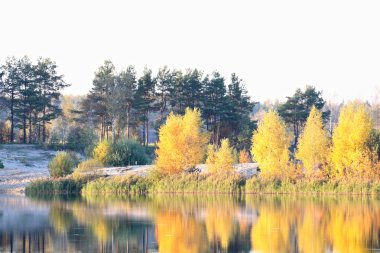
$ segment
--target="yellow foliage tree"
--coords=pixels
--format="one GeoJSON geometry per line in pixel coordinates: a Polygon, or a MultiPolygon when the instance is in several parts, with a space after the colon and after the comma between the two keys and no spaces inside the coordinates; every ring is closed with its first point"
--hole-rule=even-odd
{"type": "Polygon", "coordinates": [[[239,156],[239,163],[250,163],[251,161],[249,155],[249,153],[244,149],[240,151],[239,156]]]}
{"type": "Polygon", "coordinates": [[[201,132],[201,112],[197,109],[191,109],[187,108],[184,116],[171,114],[168,117],[165,124],[160,127],[159,132],[159,141],[157,144],[158,147],[156,151],[157,158],[156,163],[157,168],[163,172],[171,174],[180,172],[193,167],[197,164],[201,162],[204,157],[206,145],[208,141],[208,134],[201,132]]]}
{"type": "Polygon", "coordinates": [[[225,139],[221,140],[221,145],[220,147],[216,152],[214,147],[211,145],[209,145],[208,152],[208,157],[206,161],[207,168],[209,172],[214,173],[218,172],[219,171],[227,171],[232,170],[234,161],[233,152],[232,148],[230,146],[229,141],[228,139],[225,139]]]}
{"type": "Polygon", "coordinates": [[[273,111],[269,111],[263,118],[262,122],[259,125],[257,130],[253,133],[252,140],[253,145],[251,152],[253,158],[258,164],[261,170],[261,175],[265,176],[272,175],[280,175],[284,173],[288,164],[289,158],[289,151],[288,147],[290,146],[291,137],[287,131],[285,125],[277,113],[273,111]]]}
{"type": "Polygon", "coordinates": [[[305,126],[304,131],[300,139],[298,146],[298,150],[296,154],[296,158],[302,161],[305,170],[305,174],[311,175],[316,169],[327,163],[327,161],[329,154],[329,141],[327,133],[323,128],[322,113],[314,106],[310,112],[310,113],[305,126]]]}
{"type": "Polygon", "coordinates": [[[370,153],[366,143],[369,139],[372,128],[372,120],[369,112],[367,108],[364,104],[352,102],[345,106],[341,111],[338,123],[338,125],[334,131],[333,136],[333,145],[331,158],[336,172],[339,175],[345,175],[357,172],[362,172],[370,168],[370,153]]]}
{"type": "Polygon", "coordinates": [[[94,158],[98,161],[104,164],[107,164],[108,155],[109,155],[111,148],[111,143],[105,140],[98,143],[94,150],[94,158]]]}

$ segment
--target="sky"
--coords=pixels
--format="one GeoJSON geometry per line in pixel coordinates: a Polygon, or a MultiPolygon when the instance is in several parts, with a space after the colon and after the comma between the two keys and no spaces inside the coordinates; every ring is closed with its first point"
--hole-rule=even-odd
{"type": "Polygon", "coordinates": [[[64,94],[86,94],[91,87],[95,70],[107,59],[111,60],[119,70],[133,64],[140,74],[145,66],[155,70],[164,65],[175,69],[197,68],[209,73],[215,70],[219,71],[227,78],[234,72],[245,81],[249,93],[254,101],[281,100],[293,94],[296,88],[313,85],[329,99],[346,100],[357,98],[372,101],[380,92],[380,0],[321,0],[317,1],[301,0],[274,1],[238,0],[153,0],[123,1],[109,0],[105,1],[87,0],[3,0],[0,9],[0,64],[9,56],[21,57],[26,55],[33,59],[40,57],[49,57],[57,63],[60,72],[72,86],[64,90],[64,94]]]}

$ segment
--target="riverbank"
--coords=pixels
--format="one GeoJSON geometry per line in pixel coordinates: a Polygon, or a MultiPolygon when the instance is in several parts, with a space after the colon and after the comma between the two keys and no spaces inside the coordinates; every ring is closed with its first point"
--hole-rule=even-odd
{"type": "Polygon", "coordinates": [[[301,178],[297,180],[264,179],[256,176],[248,178],[243,176],[239,173],[234,172],[214,174],[200,173],[184,173],[167,176],[157,173],[150,173],[146,176],[134,175],[103,177],[98,176],[75,178],[71,177],[63,179],[50,180],[46,179],[33,182],[26,187],[26,195],[51,194],[106,195],[151,195],[161,193],[184,194],[245,194],[312,194],[316,195],[331,194],[347,194],[370,195],[376,195],[380,194],[380,180],[376,179],[357,179],[339,178],[327,180],[301,178]]]}
{"type": "Polygon", "coordinates": [[[56,151],[43,149],[42,146],[30,144],[2,144],[0,147],[0,158],[4,165],[4,169],[0,169],[0,193],[19,193],[24,191],[26,185],[35,180],[47,179],[49,177],[48,164],[51,158],[55,156],[56,151]]]}

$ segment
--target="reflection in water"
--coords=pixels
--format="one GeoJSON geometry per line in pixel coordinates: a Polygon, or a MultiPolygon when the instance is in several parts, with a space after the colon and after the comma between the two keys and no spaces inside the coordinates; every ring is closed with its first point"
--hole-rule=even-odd
{"type": "Polygon", "coordinates": [[[340,196],[336,197],[278,196],[264,196],[252,195],[241,199],[228,196],[179,196],[161,195],[149,198],[99,199],[94,198],[88,199],[42,200],[2,195],[0,199],[0,252],[166,252],[302,252],[306,253],[329,252],[372,252],[379,249],[380,215],[380,201],[366,197],[358,197],[352,198],[340,196]]]}

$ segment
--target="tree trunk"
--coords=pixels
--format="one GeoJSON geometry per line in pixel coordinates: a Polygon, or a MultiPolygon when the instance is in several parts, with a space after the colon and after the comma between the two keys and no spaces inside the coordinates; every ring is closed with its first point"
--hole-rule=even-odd
{"type": "Polygon", "coordinates": [[[13,143],[14,141],[14,95],[12,92],[11,99],[11,105],[10,109],[11,117],[11,122],[10,139],[10,143],[13,143]]]}
{"type": "Polygon", "coordinates": [[[31,115],[30,113],[28,121],[29,125],[28,128],[29,126],[29,143],[32,143],[32,124],[31,115]]]}
{"type": "Polygon", "coordinates": [[[129,140],[130,136],[130,109],[128,106],[126,118],[127,123],[126,121],[127,133],[127,137],[129,140]]]}
{"type": "Polygon", "coordinates": [[[146,127],[145,134],[145,143],[146,147],[148,145],[148,141],[149,133],[148,134],[149,128],[149,122],[148,117],[149,113],[148,115],[147,113],[146,122],[145,129],[146,127]]]}
{"type": "Polygon", "coordinates": [[[27,138],[26,131],[26,124],[27,126],[26,121],[26,116],[24,113],[23,120],[23,143],[26,144],[26,136],[27,138]]]}
{"type": "Polygon", "coordinates": [[[112,122],[112,142],[115,143],[116,139],[116,119],[113,119],[112,122]]]}

